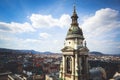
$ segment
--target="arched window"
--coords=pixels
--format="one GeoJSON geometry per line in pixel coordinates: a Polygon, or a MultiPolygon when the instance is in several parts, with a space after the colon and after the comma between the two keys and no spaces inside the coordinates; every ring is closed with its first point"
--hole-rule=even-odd
{"type": "Polygon", "coordinates": [[[84,55],[81,59],[82,71],[81,71],[83,75],[84,73],[84,67],[85,69],[84,62],[85,64],[84,55]]]}
{"type": "Polygon", "coordinates": [[[66,63],[67,61],[67,67],[66,65],[67,71],[67,73],[71,74],[72,72],[72,61],[71,57],[67,57],[66,61],[67,59],[66,63]]]}

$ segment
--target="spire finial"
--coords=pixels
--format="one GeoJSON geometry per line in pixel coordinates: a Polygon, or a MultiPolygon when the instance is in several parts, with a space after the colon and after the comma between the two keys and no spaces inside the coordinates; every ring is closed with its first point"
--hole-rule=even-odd
{"type": "MultiPolygon", "coordinates": [[[[71,25],[78,26],[78,22],[77,21],[78,17],[76,11],[76,7],[74,2],[73,11],[73,13],[71,17],[72,18],[72,22],[71,25]]],[[[74,1],[75,3],[75,0],[74,1]]]]}
{"type": "Polygon", "coordinates": [[[76,0],[74,0],[73,9],[74,7],[74,13],[76,13],[76,0]]]}
{"type": "Polygon", "coordinates": [[[73,8],[74,6],[74,13],[76,13],[76,6],[74,4],[73,8]]]}
{"type": "Polygon", "coordinates": [[[74,5],[73,3],[74,7],[76,4],[76,0],[74,0],[74,5]]]}

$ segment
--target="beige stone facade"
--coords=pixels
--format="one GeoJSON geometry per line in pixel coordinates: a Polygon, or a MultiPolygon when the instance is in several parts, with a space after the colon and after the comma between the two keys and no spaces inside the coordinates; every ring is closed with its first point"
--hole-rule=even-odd
{"type": "Polygon", "coordinates": [[[73,15],[71,17],[72,21],[71,26],[68,31],[65,42],[64,47],[62,50],[63,54],[62,58],[62,62],[60,68],[60,76],[59,74],[60,79],[65,80],[88,80],[89,78],[88,62],[88,51],[89,51],[86,45],[86,41],[84,41],[83,33],[81,27],[80,29],[77,21],[77,17],[78,18],[76,11],[75,6],[74,8],[73,15]]]}

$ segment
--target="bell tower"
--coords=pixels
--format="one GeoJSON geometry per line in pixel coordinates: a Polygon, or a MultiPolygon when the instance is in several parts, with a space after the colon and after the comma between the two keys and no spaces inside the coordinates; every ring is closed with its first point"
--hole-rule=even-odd
{"type": "Polygon", "coordinates": [[[76,7],[74,5],[73,13],[71,17],[72,21],[71,25],[67,33],[67,35],[65,41],[64,48],[61,50],[63,54],[62,58],[62,62],[60,66],[60,73],[59,77],[63,80],[89,80],[89,76],[88,63],[88,53],[89,51],[86,45],[86,41],[84,39],[83,33],[81,28],[80,28],[77,20],[78,18],[76,11],[76,7]]]}

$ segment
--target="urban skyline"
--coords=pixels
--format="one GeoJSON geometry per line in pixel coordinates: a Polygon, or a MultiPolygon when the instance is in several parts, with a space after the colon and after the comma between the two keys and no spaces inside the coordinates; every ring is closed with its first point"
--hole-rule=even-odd
{"type": "MultiPolygon", "coordinates": [[[[32,49],[40,51],[45,51],[60,52],[60,50],[63,46],[64,42],[64,38],[66,37],[67,31],[70,26],[71,21],[70,17],[72,14],[74,1],[72,0],[35,0],[37,1],[31,0],[10,0],[12,1],[6,0],[1,0],[0,7],[0,43],[0,47],[3,48],[24,49],[32,49]]],[[[76,5],[77,11],[79,18],[79,25],[82,29],[84,34],[85,40],[87,41],[87,45],[91,52],[92,51],[98,51],[109,54],[120,53],[120,18],[120,7],[119,5],[120,1],[118,0],[110,0],[112,1],[106,0],[102,0],[98,1],[94,0],[92,2],[89,0],[90,1],[84,0],[76,0],[76,5]]]]}

